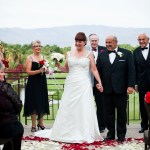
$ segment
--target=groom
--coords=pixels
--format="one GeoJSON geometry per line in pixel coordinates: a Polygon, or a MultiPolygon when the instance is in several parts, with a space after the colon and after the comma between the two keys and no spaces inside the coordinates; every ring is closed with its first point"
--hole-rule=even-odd
{"type": "MultiPolygon", "coordinates": [[[[99,92],[99,91],[96,87],[94,83],[94,79],[93,75],[91,75],[93,87],[93,95],[94,95],[97,108],[97,116],[98,122],[100,133],[103,133],[105,129],[105,114],[104,109],[105,111],[104,102],[103,94],[99,92]]],[[[100,46],[98,45],[99,41],[99,38],[97,34],[90,34],[89,37],[90,46],[90,50],[94,52],[93,53],[95,60],[95,64],[97,61],[98,54],[99,54],[104,51],[105,51],[106,47],[100,46]]]]}
{"type": "Polygon", "coordinates": [[[135,69],[134,64],[133,57],[131,52],[125,49],[120,48],[117,44],[118,42],[116,37],[114,36],[108,36],[106,39],[106,46],[107,50],[102,53],[98,56],[97,63],[97,68],[101,77],[104,90],[103,95],[104,93],[104,98],[106,113],[106,126],[108,130],[107,136],[104,141],[110,140],[114,140],[115,138],[115,130],[116,132],[115,125],[115,108],[117,111],[117,137],[118,137],[117,141],[120,142],[124,142],[125,137],[126,133],[126,113],[127,97],[127,93],[129,94],[133,93],[134,89],[133,89],[135,82],[135,69]]]}

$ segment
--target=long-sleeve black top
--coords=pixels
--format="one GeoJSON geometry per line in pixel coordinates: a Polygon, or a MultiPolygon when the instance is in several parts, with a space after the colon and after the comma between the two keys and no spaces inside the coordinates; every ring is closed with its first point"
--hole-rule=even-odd
{"type": "Polygon", "coordinates": [[[17,116],[20,112],[22,108],[22,102],[19,98],[18,96],[9,83],[4,82],[0,81],[0,124],[10,123],[18,121],[18,117],[17,116]]]}

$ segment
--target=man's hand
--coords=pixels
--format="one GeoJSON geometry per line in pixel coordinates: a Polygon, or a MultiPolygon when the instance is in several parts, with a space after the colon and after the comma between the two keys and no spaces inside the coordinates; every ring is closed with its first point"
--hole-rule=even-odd
{"type": "Polygon", "coordinates": [[[129,94],[133,94],[131,93],[135,92],[134,88],[130,87],[128,87],[127,90],[128,95],[129,94]]]}

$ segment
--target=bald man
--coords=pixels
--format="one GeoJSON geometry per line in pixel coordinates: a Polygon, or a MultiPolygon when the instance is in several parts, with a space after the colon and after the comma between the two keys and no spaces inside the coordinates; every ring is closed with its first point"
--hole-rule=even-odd
{"type": "Polygon", "coordinates": [[[144,103],[144,97],[147,92],[150,91],[150,49],[149,38],[145,33],[138,35],[138,41],[140,46],[138,48],[137,47],[133,53],[135,65],[136,73],[136,91],[139,92],[139,102],[140,106],[141,122],[141,130],[140,128],[139,133],[143,133],[144,131],[148,129],[148,118],[144,103]]]}
{"type": "Polygon", "coordinates": [[[106,115],[106,126],[108,130],[107,136],[104,141],[110,140],[114,140],[115,138],[116,130],[117,132],[118,142],[124,142],[125,137],[127,128],[126,127],[126,115],[127,97],[127,93],[129,94],[133,93],[134,89],[135,81],[135,69],[134,65],[133,56],[131,52],[125,49],[118,47],[118,42],[117,37],[113,36],[108,36],[106,39],[106,46],[107,50],[99,55],[97,61],[97,68],[101,77],[104,90],[103,94],[104,94],[105,109],[106,115]],[[117,112],[117,126],[115,130],[115,127],[115,108],[117,112]]]}

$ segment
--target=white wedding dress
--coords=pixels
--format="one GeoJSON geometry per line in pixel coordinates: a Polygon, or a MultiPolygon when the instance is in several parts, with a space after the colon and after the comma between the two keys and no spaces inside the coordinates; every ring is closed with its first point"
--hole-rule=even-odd
{"type": "Polygon", "coordinates": [[[63,142],[70,143],[91,143],[95,141],[100,141],[104,139],[101,136],[99,131],[96,113],[96,110],[94,102],[93,95],[91,80],[89,73],[90,59],[89,61],[88,55],[85,57],[79,58],[71,57],[73,56],[68,56],[69,73],[68,74],[65,83],[64,92],[62,96],[61,103],[52,129],[46,130],[41,130],[37,132],[35,132],[35,136],[49,138],[50,140],[63,142]]]}

